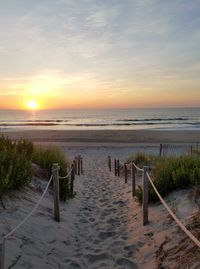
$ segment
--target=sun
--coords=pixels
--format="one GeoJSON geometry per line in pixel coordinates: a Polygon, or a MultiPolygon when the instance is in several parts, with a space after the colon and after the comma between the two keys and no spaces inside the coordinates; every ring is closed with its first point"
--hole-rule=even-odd
{"type": "Polygon", "coordinates": [[[39,106],[37,102],[35,101],[28,101],[26,104],[27,108],[31,110],[35,110],[38,109],[39,106]]]}

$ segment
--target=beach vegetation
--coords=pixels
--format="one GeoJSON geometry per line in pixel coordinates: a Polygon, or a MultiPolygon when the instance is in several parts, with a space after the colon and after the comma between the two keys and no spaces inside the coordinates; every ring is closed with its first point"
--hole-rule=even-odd
{"type": "Polygon", "coordinates": [[[151,154],[146,154],[143,152],[140,152],[136,153],[137,154],[131,156],[127,159],[127,163],[131,162],[132,160],[138,167],[142,168],[144,166],[150,166],[154,165],[154,164],[158,159],[159,158],[155,155],[151,154]]]}
{"type": "MultiPolygon", "coordinates": [[[[152,162],[153,164],[150,170],[150,175],[156,187],[159,192],[163,197],[168,194],[172,191],[176,189],[187,188],[191,186],[200,186],[200,159],[195,155],[189,156],[189,155],[165,157],[159,158],[154,158],[150,162],[148,161],[149,155],[147,155],[146,158],[147,162],[144,164],[144,157],[141,162],[136,164],[141,166],[148,165],[152,162]]],[[[149,185],[149,201],[155,201],[159,199],[150,184],[149,185]]],[[[139,185],[136,191],[136,197],[139,202],[143,201],[142,200],[142,189],[139,185]]]]}
{"type": "Polygon", "coordinates": [[[196,148],[197,149],[192,149],[192,153],[191,151],[192,155],[193,155],[199,158],[200,158],[200,149],[196,148]]]}
{"type": "MultiPolygon", "coordinates": [[[[59,148],[55,146],[46,147],[40,146],[35,146],[34,149],[32,158],[33,162],[37,164],[42,168],[47,170],[49,177],[51,176],[51,172],[53,163],[58,163],[59,167],[60,167],[59,174],[60,176],[64,176],[66,175],[69,168],[69,161],[66,157],[63,151],[59,148]]],[[[74,195],[70,193],[69,183],[69,179],[62,180],[62,179],[58,182],[60,182],[60,199],[65,201],[67,199],[72,197],[74,195]]]]}
{"type": "MultiPolygon", "coordinates": [[[[49,147],[35,146],[33,145],[32,141],[28,140],[22,139],[18,141],[13,141],[6,137],[2,136],[0,139],[0,199],[5,194],[12,190],[20,189],[28,185],[31,181],[33,174],[32,165],[32,161],[41,167],[40,168],[46,169],[48,173],[48,179],[51,175],[51,171],[53,163],[58,163],[60,168],[59,173],[60,176],[65,176],[69,168],[69,162],[66,157],[63,151],[59,148],[54,146],[49,147]]],[[[59,180],[60,184],[60,199],[65,201],[67,199],[73,197],[73,195],[70,190],[69,179],[59,180]]]]}
{"type": "Polygon", "coordinates": [[[11,190],[16,189],[20,189],[27,185],[30,183],[32,176],[32,171],[31,160],[29,157],[29,151],[26,147],[23,141],[20,144],[14,143],[9,139],[4,136],[0,137],[0,198],[11,190]]]}

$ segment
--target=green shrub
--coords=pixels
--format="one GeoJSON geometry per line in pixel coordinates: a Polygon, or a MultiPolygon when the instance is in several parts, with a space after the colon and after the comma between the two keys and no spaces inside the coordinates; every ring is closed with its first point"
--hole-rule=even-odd
{"type": "MultiPolygon", "coordinates": [[[[54,163],[58,163],[60,167],[59,175],[65,176],[69,167],[69,163],[66,158],[63,152],[59,148],[55,147],[43,148],[45,147],[35,147],[31,141],[22,139],[18,141],[13,141],[3,136],[0,139],[0,198],[9,191],[15,189],[20,189],[29,184],[32,178],[32,160],[42,168],[48,169],[47,170],[50,178],[52,165],[54,163]]],[[[69,186],[69,179],[64,180],[60,179],[60,199],[65,200],[73,196],[70,191],[69,186]]]]}
{"type": "Polygon", "coordinates": [[[10,140],[8,139],[3,136],[1,137],[0,138],[0,198],[6,193],[11,190],[14,189],[19,189],[25,186],[31,181],[32,175],[32,170],[31,163],[30,159],[27,158],[27,153],[25,150],[21,151],[19,151],[15,142],[14,143],[10,140]]]}
{"type": "MultiPolygon", "coordinates": [[[[65,176],[69,167],[69,163],[64,154],[59,148],[54,146],[48,147],[43,147],[39,146],[34,148],[33,157],[33,161],[37,164],[42,168],[47,169],[50,178],[53,163],[58,163],[60,167],[59,175],[61,176],[65,176]]],[[[60,183],[60,199],[65,201],[67,198],[71,198],[73,196],[72,195],[69,188],[69,179],[66,179],[62,180],[61,178],[60,183]]]]}
{"type": "MultiPolygon", "coordinates": [[[[200,159],[196,157],[192,156],[181,156],[177,157],[167,157],[161,158],[155,162],[154,167],[151,172],[151,177],[153,180],[154,184],[159,192],[163,197],[168,194],[172,191],[178,188],[185,188],[192,185],[200,185],[200,159]]],[[[149,186],[149,201],[153,201],[158,199],[156,194],[151,186],[149,186]]],[[[141,202],[142,196],[142,190],[140,186],[137,190],[136,195],[137,199],[141,202]]]]}

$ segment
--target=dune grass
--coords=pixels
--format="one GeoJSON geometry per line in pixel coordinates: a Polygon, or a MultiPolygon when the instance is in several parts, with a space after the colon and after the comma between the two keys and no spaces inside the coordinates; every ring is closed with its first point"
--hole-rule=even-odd
{"type": "MultiPolygon", "coordinates": [[[[195,185],[200,187],[200,158],[196,155],[189,156],[189,155],[169,157],[165,157],[159,158],[154,156],[138,154],[131,158],[141,167],[144,165],[148,165],[152,166],[150,174],[156,187],[161,195],[163,197],[168,194],[172,191],[176,189],[187,188],[195,185]]],[[[157,196],[151,186],[149,186],[149,200],[154,201],[158,200],[157,196]]],[[[136,196],[139,202],[143,201],[142,200],[142,189],[139,185],[136,191],[136,196]]]]}
{"type": "MultiPolygon", "coordinates": [[[[0,199],[5,194],[12,190],[20,189],[28,185],[31,181],[33,173],[32,168],[32,162],[36,163],[42,168],[47,170],[50,178],[52,165],[54,163],[58,163],[60,167],[59,175],[65,176],[69,167],[69,162],[62,151],[56,147],[37,147],[33,145],[32,141],[27,140],[13,141],[3,136],[0,139],[0,199]]],[[[69,184],[69,179],[64,180],[60,180],[60,199],[65,200],[73,196],[70,191],[69,184]]]]}
{"type": "Polygon", "coordinates": [[[29,144],[24,142],[24,140],[20,141],[19,143],[15,142],[14,143],[9,139],[2,136],[0,139],[0,198],[5,194],[11,190],[16,189],[20,189],[29,184],[32,177],[31,154],[29,150],[29,144]]]}
{"type": "MultiPolygon", "coordinates": [[[[66,157],[64,153],[58,147],[54,146],[47,147],[37,146],[38,147],[34,147],[34,150],[32,158],[33,162],[37,164],[42,168],[46,169],[48,172],[49,178],[51,174],[52,164],[54,163],[58,163],[60,167],[59,174],[61,176],[65,176],[67,173],[68,168],[69,170],[69,162],[66,157]]],[[[72,197],[74,195],[70,193],[69,183],[69,179],[64,179],[66,180],[60,180],[60,199],[65,201],[67,199],[72,197]]]]}
{"type": "Polygon", "coordinates": [[[127,160],[127,162],[129,162],[133,161],[137,166],[141,168],[146,165],[149,166],[151,166],[155,164],[155,162],[160,158],[155,155],[151,154],[147,154],[143,152],[139,152],[134,155],[130,156],[127,160]]]}

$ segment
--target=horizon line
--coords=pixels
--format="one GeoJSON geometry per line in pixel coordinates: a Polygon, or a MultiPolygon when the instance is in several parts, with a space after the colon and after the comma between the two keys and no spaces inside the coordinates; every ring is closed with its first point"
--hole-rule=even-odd
{"type": "Polygon", "coordinates": [[[200,106],[196,105],[192,106],[184,105],[182,106],[153,106],[145,107],[147,106],[135,107],[117,107],[109,108],[111,107],[97,108],[61,108],[48,108],[40,109],[40,108],[32,110],[31,109],[27,109],[11,108],[0,108],[0,111],[4,110],[19,111],[28,111],[32,112],[41,111],[58,110],[106,110],[122,110],[139,109],[163,109],[186,108],[199,108],[200,110],[200,106]]]}

